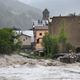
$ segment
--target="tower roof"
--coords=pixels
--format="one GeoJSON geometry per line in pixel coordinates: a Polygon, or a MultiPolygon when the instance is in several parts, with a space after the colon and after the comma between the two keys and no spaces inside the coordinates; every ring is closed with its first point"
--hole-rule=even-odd
{"type": "Polygon", "coordinates": [[[42,12],[45,13],[49,13],[48,9],[47,8],[42,12]]]}

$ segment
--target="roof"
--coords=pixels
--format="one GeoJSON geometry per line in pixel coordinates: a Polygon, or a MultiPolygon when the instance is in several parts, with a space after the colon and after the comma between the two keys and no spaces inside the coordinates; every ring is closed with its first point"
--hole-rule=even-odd
{"type": "Polygon", "coordinates": [[[80,18],[80,16],[54,16],[50,19],[57,18],[80,18]]]}
{"type": "Polygon", "coordinates": [[[25,35],[32,36],[33,38],[33,31],[31,30],[25,30],[23,31],[16,31],[18,34],[21,33],[25,35]]]}
{"type": "Polygon", "coordinates": [[[42,12],[44,13],[47,12],[45,13],[49,13],[49,12],[47,8],[42,12]]]}
{"type": "Polygon", "coordinates": [[[48,20],[37,20],[39,21],[34,21],[33,24],[33,26],[46,26],[47,23],[48,25],[48,20]]]}
{"type": "Polygon", "coordinates": [[[26,34],[21,33],[23,34],[19,35],[22,36],[23,35],[31,38],[32,37],[26,34]]]}
{"type": "Polygon", "coordinates": [[[35,29],[42,30],[48,30],[48,26],[35,26],[34,30],[35,29]]]}
{"type": "Polygon", "coordinates": [[[26,37],[26,35],[31,37],[32,39],[32,43],[34,40],[34,35],[32,30],[26,30],[22,31],[16,31],[18,34],[22,32],[22,35],[23,33],[26,37]]]}

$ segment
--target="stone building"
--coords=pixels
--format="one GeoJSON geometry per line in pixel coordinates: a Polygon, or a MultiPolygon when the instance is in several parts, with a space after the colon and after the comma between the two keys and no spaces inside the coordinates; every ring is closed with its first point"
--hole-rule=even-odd
{"type": "Polygon", "coordinates": [[[22,33],[19,37],[19,41],[20,41],[23,49],[31,49],[31,36],[23,34],[22,33]]]}
{"type": "Polygon", "coordinates": [[[48,32],[48,26],[35,26],[33,30],[34,34],[34,49],[38,51],[43,50],[42,42],[43,36],[46,35],[44,34],[48,32]]]}
{"type": "Polygon", "coordinates": [[[31,30],[14,30],[15,36],[18,36],[18,38],[14,40],[14,44],[15,43],[18,41],[22,42],[21,43],[22,49],[27,49],[32,50],[32,43],[34,42],[33,35],[33,31],[31,30]]]}
{"type": "Polygon", "coordinates": [[[60,32],[60,27],[63,26],[64,26],[64,29],[67,34],[67,38],[68,40],[67,41],[73,45],[76,49],[76,50],[80,51],[80,16],[60,16],[51,18],[52,20],[53,21],[49,23],[49,33],[52,35],[58,35],[60,32]]]}
{"type": "Polygon", "coordinates": [[[48,23],[49,13],[48,9],[46,9],[43,11],[43,15],[42,20],[35,21],[33,22],[33,26],[34,40],[34,49],[40,51],[38,50],[43,50],[42,41],[44,35],[46,35],[44,34],[48,32],[48,23]]]}

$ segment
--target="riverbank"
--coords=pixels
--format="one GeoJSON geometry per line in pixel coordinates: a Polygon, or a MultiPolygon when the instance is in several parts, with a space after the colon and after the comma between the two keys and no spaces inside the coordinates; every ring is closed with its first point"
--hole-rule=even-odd
{"type": "Polygon", "coordinates": [[[12,54],[14,55],[1,55],[0,58],[0,67],[12,66],[15,67],[15,65],[20,65],[24,66],[22,65],[29,66],[34,66],[38,65],[45,66],[54,66],[65,65],[65,64],[58,61],[59,60],[46,59],[33,59],[25,57],[22,56],[17,54],[12,54]]]}
{"type": "Polygon", "coordinates": [[[57,58],[57,60],[49,59],[33,59],[21,56],[22,55],[16,54],[12,54],[14,55],[1,55],[0,58],[0,67],[5,67],[10,66],[14,67],[19,66],[28,66],[33,67],[37,65],[44,66],[63,66],[72,65],[76,65],[80,66],[80,63],[77,63],[77,62],[73,64],[68,64],[60,62],[57,58]]]}

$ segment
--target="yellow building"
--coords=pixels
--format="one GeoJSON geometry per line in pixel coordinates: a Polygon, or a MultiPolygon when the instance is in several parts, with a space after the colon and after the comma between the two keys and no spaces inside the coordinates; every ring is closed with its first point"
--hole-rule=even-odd
{"type": "Polygon", "coordinates": [[[33,28],[34,36],[34,49],[37,50],[43,50],[42,42],[43,36],[46,35],[44,34],[48,32],[48,26],[36,26],[33,28]]]}
{"type": "Polygon", "coordinates": [[[49,13],[48,9],[45,9],[42,13],[43,15],[42,20],[35,21],[33,22],[33,26],[34,40],[34,49],[38,51],[42,50],[41,51],[43,50],[42,41],[44,35],[46,35],[44,34],[48,32],[48,25],[49,13]]]}

